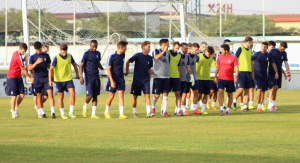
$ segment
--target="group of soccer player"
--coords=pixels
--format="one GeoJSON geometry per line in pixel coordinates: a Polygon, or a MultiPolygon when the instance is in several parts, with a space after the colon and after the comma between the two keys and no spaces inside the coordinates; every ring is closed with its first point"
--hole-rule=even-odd
{"type": "MultiPolygon", "coordinates": [[[[109,93],[104,114],[106,120],[111,118],[109,110],[116,92],[118,92],[119,100],[119,119],[128,119],[124,112],[124,93],[126,86],[124,76],[129,75],[129,64],[135,62],[133,80],[131,88],[133,117],[138,119],[137,109],[137,98],[144,93],[146,108],[146,118],[154,117],[157,101],[162,93],[160,114],[164,117],[170,117],[167,111],[168,105],[168,94],[174,91],[176,99],[174,116],[190,115],[187,110],[190,96],[192,114],[208,114],[205,108],[215,110],[216,99],[219,95],[220,115],[228,115],[231,107],[236,110],[237,97],[240,101],[241,109],[245,112],[249,112],[253,107],[254,86],[256,86],[258,106],[257,111],[266,111],[266,105],[269,101],[268,111],[276,111],[275,103],[277,91],[281,87],[282,73],[291,80],[286,54],[287,42],[281,42],[279,47],[275,48],[276,44],[272,41],[261,43],[261,51],[252,54],[253,38],[246,37],[242,46],[237,51],[235,55],[230,51],[231,41],[226,39],[218,52],[219,47],[207,46],[206,42],[190,44],[174,42],[171,51],[169,47],[169,39],[160,39],[159,48],[154,50],[151,57],[150,53],[151,49],[149,40],[141,43],[142,52],[136,53],[125,62],[125,58],[128,42],[124,41],[117,42],[117,50],[109,58],[107,69],[108,81],[105,88],[109,93]],[[153,77],[152,94],[154,94],[151,107],[150,100],[150,89],[151,77],[153,77]],[[224,100],[224,91],[227,91],[228,98],[225,107],[224,100]],[[288,75],[281,69],[283,61],[288,75]],[[215,68],[215,76],[211,77],[211,68],[215,68]],[[265,91],[269,89],[269,93],[264,101],[265,91]],[[237,88],[236,97],[232,96],[237,88]],[[200,110],[196,109],[199,104],[200,110]],[[210,101],[213,95],[213,102],[210,101]],[[125,63],[125,73],[123,69],[125,63]]],[[[42,104],[49,98],[51,117],[55,120],[55,102],[53,96],[53,82],[55,82],[58,94],[58,104],[62,119],[76,118],[74,113],[75,97],[75,89],[72,77],[71,64],[76,74],[76,79],[80,79],[81,85],[85,83],[86,97],[82,112],[83,117],[87,117],[88,104],[92,99],[92,119],[99,119],[96,113],[98,97],[100,93],[101,83],[99,76],[99,69],[104,70],[101,64],[101,53],[97,50],[98,44],[96,40],[91,40],[90,49],[83,54],[79,71],[73,57],[68,51],[68,44],[60,44],[60,53],[56,55],[52,62],[48,53],[49,48],[38,41],[34,43],[35,53],[29,57],[28,71],[32,71],[30,75],[24,65],[24,61],[22,57],[26,52],[28,47],[25,43],[21,44],[18,51],[13,53],[7,77],[7,94],[11,96],[11,106],[12,118],[19,117],[17,110],[25,95],[21,71],[32,81],[32,91],[34,95],[35,107],[38,118],[47,118],[42,104]],[[70,92],[70,102],[69,117],[64,113],[64,91],[70,92]]]]}

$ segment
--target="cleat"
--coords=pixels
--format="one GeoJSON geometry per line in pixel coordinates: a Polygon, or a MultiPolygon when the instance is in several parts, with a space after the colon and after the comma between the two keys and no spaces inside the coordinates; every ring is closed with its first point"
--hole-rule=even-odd
{"type": "Polygon", "coordinates": [[[60,117],[63,119],[68,119],[68,118],[65,114],[60,117]]]}
{"type": "Polygon", "coordinates": [[[181,116],[182,112],[180,111],[175,115],[177,116],[181,116]]]}
{"type": "Polygon", "coordinates": [[[153,117],[155,115],[152,113],[148,113],[146,117],[149,118],[153,117]]]}
{"type": "Polygon", "coordinates": [[[163,111],[161,111],[161,116],[163,116],[163,111]]]}
{"type": "Polygon", "coordinates": [[[183,112],[182,110],[180,116],[183,116],[184,115],[183,112]]]}
{"type": "Polygon", "coordinates": [[[16,115],[16,113],[13,113],[12,116],[12,118],[18,118],[16,115]]]}
{"type": "Polygon", "coordinates": [[[151,113],[155,114],[155,108],[152,108],[151,111],[151,113]]]}
{"type": "Polygon", "coordinates": [[[206,115],[207,114],[209,113],[205,110],[204,110],[202,111],[201,112],[201,113],[206,115]]]}
{"type": "Polygon", "coordinates": [[[37,116],[38,114],[37,108],[34,107],[36,114],[37,116]]]}
{"type": "Polygon", "coordinates": [[[69,116],[69,117],[74,118],[72,119],[76,118],[76,117],[73,112],[71,113],[70,111],[69,116]]]}
{"type": "Polygon", "coordinates": [[[95,115],[94,115],[90,117],[92,118],[90,119],[99,119],[101,118],[95,115]]]}
{"type": "Polygon", "coordinates": [[[163,112],[163,117],[170,117],[170,116],[166,111],[164,114],[163,112]]]}
{"type": "Polygon", "coordinates": [[[152,118],[153,117],[156,115],[154,113],[150,113],[152,118]]]}
{"type": "Polygon", "coordinates": [[[243,106],[245,105],[241,105],[240,108],[243,112],[243,106]]]}
{"type": "MultiPolygon", "coordinates": [[[[137,113],[133,113],[133,118],[139,118],[139,117],[137,113]]],[[[150,114],[150,113],[149,112],[149,114],[150,114]]]]}
{"type": "Polygon", "coordinates": [[[262,111],[268,110],[267,109],[267,104],[263,104],[262,107],[262,111]]]}
{"type": "Polygon", "coordinates": [[[84,109],[82,111],[83,117],[87,117],[87,109],[82,108],[84,109]]]}
{"type": "Polygon", "coordinates": [[[184,111],[183,114],[184,115],[186,116],[190,114],[186,111],[184,111]]]}
{"type": "Polygon", "coordinates": [[[17,119],[19,117],[17,109],[16,111],[15,115],[16,113],[16,117],[17,119]]]}
{"type": "Polygon", "coordinates": [[[38,118],[42,118],[42,115],[40,114],[38,114],[38,118]]]}
{"type": "Polygon", "coordinates": [[[174,112],[174,115],[177,115],[177,112],[174,112]]]}
{"type": "Polygon", "coordinates": [[[229,115],[229,111],[227,111],[226,110],[225,115],[229,115]]]}
{"type": "Polygon", "coordinates": [[[119,119],[127,119],[128,117],[123,114],[119,116],[119,119]]]}
{"type": "Polygon", "coordinates": [[[277,111],[275,106],[272,106],[271,108],[272,110],[270,111],[276,112],[277,111]]]}
{"type": "Polygon", "coordinates": [[[191,113],[194,114],[201,115],[203,113],[199,112],[197,109],[191,113]]]}
{"type": "Polygon", "coordinates": [[[263,112],[262,108],[260,107],[258,107],[257,110],[257,112],[263,112]]]}
{"type": "Polygon", "coordinates": [[[233,103],[233,110],[236,111],[237,110],[236,103],[233,103]]]}
{"type": "Polygon", "coordinates": [[[111,119],[110,113],[108,112],[106,113],[104,113],[105,118],[107,119],[111,119]]]}
{"type": "Polygon", "coordinates": [[[250,104],[249,103],[248,107],[251,111],[252,110],[256,108],[252,105],[254,104],[250,104]]]}
{"type": "Polygon", "coordinates": [[[211,102],[207,102],[207,109],[211,109],[211,102]]]}
{"type": "Polygon", "coordinates": [[[51,115],[52,119],[56,119],[56,117],[55,113],[52,113],[51,115]]]}
{"type": "Polygon", "coordinates": [[[212,106],[211,108],[212,110],[216,110],[215,106],[212,106]]]}
{"type": "Polygon", "coordinates": [[[45,113],[44,115],[43,113],[42,118],[47,118],[45,113]]]}
{"type": "Polygon", "coordinates": [[[224,110],[221,110],[219,114],[221,116],[225,115],[224,114],[224,110]]]}
{"type": "Polygon", "coordinates": [[[244,111],[242,112],[252,112],[247,108],[242,110],[244,111]]]}
{"type": "Polygon", "coordinates": [[[277,111],[277,107],[275,107],[276,112],[277,111]]]}

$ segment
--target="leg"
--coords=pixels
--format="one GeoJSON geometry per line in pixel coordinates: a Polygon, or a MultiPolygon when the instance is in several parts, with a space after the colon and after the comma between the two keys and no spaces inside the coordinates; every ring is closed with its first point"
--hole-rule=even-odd
{"type": "Polygon", "coordinates": [[[145,98],[146,108],[147,117],[149,118],[149,114],[150,114],[150,118],[151,117],[156,115],[153,113],[151,113],[150,106],[150,94],[145,94],[145,98]]]}
{"type": "Polygon", "coordinates": [[[92,98],[93,96],[91,94],[90,96],[86,96],[85,102],[88,104],[92,98]]]}
{"type": "Polygon", "coordinates": [[[59,109],[64,109],[64,105],[63,101],[64,97],[64,92],[58,92],[58,101],[59,109]]]}
{"type": "Polygon", "coordinates": [[[180,91],[176,91],[175,94],[176,100],[176,104],[177,108],[180,108],[181,106],[180,93],[180,91]]]}
{"type": "Polygon", "coordinates": [[[43,98],[43,103],[45,103],[47,101],[48,97],[49,96],[43,96],[42,100],[43,98]]]}
{"type": "MultiPolygon", "coordinates": [[[[235,94],[235,99],[239,98],[239,96],[243,96],[242,95],[244,88],[238,88],[238,89],[235,94]]],[[[241,102],[241,101],[240,100],[240,102],[241,102]]]]}
{"type": "Polygon", "coordinates": [[[75,105],[75,89],[73,88],[68,88],[68,90],[70,94],[70,105],[73,106],[75,105]]]}
{"type": "MultiPolygon", "coordinates": [[[[55,107],[55,103],[53,95],[53,91],[54,90],[50,89],[48,90],[47,90],[49,101],[50,107],[55,107]]],[[[44,97],[45,97],[45,96],[44,95],[44,97]]]]}
{"type": "Polygon", "coordinates": [[[262,104],[262,97],[261,99],[262,95],[261,97],[262,93],[262,89],[257,89],[257,99],[258,105],[262,104]]]}
{"type": "Polygon", "coordinates": [[[127,116],[124,115],[124,90],[120,90],[119,92],[118,90],[119,102],[119,108],[120,118],[123,119],[127,119],[127,116]]]}
{"type": "Polygon", "coordinates": [[[37,93],[37,105],[38,109],[42,109],[43,107],[42,97],[42,93],[37,93]]]}
{"type": "Polygon", "coordinates": [[[243,101],[244,105],[247,105],[248,104],[249,94],[249,89],[245,89],[245,91],[243,101]]]}
{"type": "Polygon", "coordinates": [[[182,105],[186,105],[186,103],[187,93],[183,93],[181,98],[182,104],[182,105]]]}
{"type": "MultiPolygon", "coordinates": [[[[132,102],[132,107],[135,108],[136,108],[137,102],[137,100],[138,96],[133,95],[132,102]]],[[[146,98],[146,95],[145,96],[146,98]]],[[[147,99],[146,100],[147,102],[147,99]]],[[[150,100],[150,99],[149,98],[149,100],[150,100]]],[[[149,103],[150,103],[150,102],[149,101],[149,103]]]]}
{"type": "Polygon", "coordinates": [[[221,108],[223,107],[224,99],[224,90],[222,89],[218,89],[219,95],[219,104],[221,108]]]}
{"type": "Polygon", "coordinates": [[[13,111],[14,113],[15,109],[17,96],[11,96],[11,111],[13,111]]]}
{"type": "Polygon", "coordinates": [[[25,96],[25,94],[20,94],[17,100],[16,107],[18,107],[21,103],[23,99],[25,96]]]}
{"type": "Polygon", "coordinates": [[[109,92],[109,96],[106,102],[106,106],[110,106],[113,99],[114,99],[115,93],[109,92]]]}
{"type": "Polygon", "coordinates": [[[230,108],[232,104],[233,98],[233,93],[227,93],[228,97],[228,103],[227,108],[230,108]]]}

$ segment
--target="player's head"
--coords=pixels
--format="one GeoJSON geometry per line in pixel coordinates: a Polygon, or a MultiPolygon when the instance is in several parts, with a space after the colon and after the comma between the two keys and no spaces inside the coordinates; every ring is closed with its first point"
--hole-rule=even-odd
{"type": "Polygon", "coordinates": [[[42,47],[42,51],[46,53],[50,52],[49,51],[49,46],[45,44],[43,44],[42,47]]]}
{"type": "Polygon", "coordinates": [[[169,46],[169,40],[167,39],[161,39],[159,42],[160,47],[163,48],[167,46],[168,48],[169,46]]]}
{"type": "Polygon", "coordinates": [[[188,43],[188,52],[191,52],[192,44],[190,43],[188,43]]]}
{"type": "Polygon", "coordinates": [[[42,52],[42,44],[38,41],[37,41],[33,44],[34,46],[34,48],[37,54],[41,54],[42,52]]]}
{"type": "Polygon", "coordinates": [[[196,55],[198,52],[200,47],[198,43],[194,43],[192,44],[191,53],[192,55],[196,55]]]}
{"type": "Polygon", "coordinates": [[[275,48],[276,47],[276,43],[273,41],[269,41],[268,44],[268,48],[271,49],[275,48]]]}
{"type": "Polygon", "coordinates": [[[188,44],[183,42],[183,44],[182,42],[180,46],[181,52],[181,54],[187,54],[188,50],[188,44]]]}
{"type": "Polygon", "coordinates": [[[213,47],[212,46],[208,46],[205,53],[206,53],[210,56],[214,54],[215,52],[213,47]]]}
{"type": "Polygon", "coordinates": [[[19,50],[20,55],[25,55],[28,48],[26,43],[22,43],[21,45],[20,43],[19,50]]]}
{"type": "Polygon", "coordinates": [[[221,53],[225,55],[228,54],[229,54],[230,48],[228,44],[222,44],[221,47],[221,53]]]}
{"type": "Polygon", "coordinates": [[[205,52],[206,46],[207,48],[207,43],[206,42],[202,42],[200,46],[200,52],[205,52]]]}
{"type": "Polygon", "coordinates": [[[178,42],[174,42],[173,45],[173,50],[172,48],[173,52],[178,52],[180,47],[180,43],[178,42]]]}
{"type": "Polygon", "coordinates": [[[143,53],[144,53],[148,54],[150,51],[151,50],[150,43],[149,41],[144,41],[143,43],[142,41],[141,47],[143,51],[143,53]]]}
{"type": "Polygon", "coordinates": [[[217,46],[214,46],[214,50],[215,50],[214,56],[218,55],[217,54],[220,50],[221,49],[217,46]]]}
{"type": "Polygon", "coordinates": [[[252,49],[253,45],[253,38],[249,36],[247,36],[244,41],[244,43],[246,47],[246,48],[251,49],[252,49]]]}
{"type": "Polygon", "coordinates": [[[118,51],[122,54],[126,52],[128,43],[127,41],[119,41],[117,45],[118,51]]]}
{"type": "Polygon", "coordinates": [[[61,55],[65,56],[67,54],[68,46],[66,43],[64,43],[60,45],[60,51],[61,55]]]}
{"type": "Polygon", "coordinates": [[[281,41],[279,48],[278,46],[278,50],[282,53],[284,51],[286,51],[284,50],[288,48],[287,43],[288,42],[283,41],[282,43],[281,41]]]}
{"type": "Polygon", "coordinates": [[[227,39],[226,38],[223,42],[223,44],[227,44],[227,45],[231,46],[231,40],[227,39]]]}
{"type": "Polygon", "coordinates": [[[91,40],[90,45],[90,51],[92,51],[92,52],[96,51],[98,45],[97,40],[91,40]]]}
{"type": "Polygon", "coordinates": [[[261,51],[262,53],[266,53],[268,48],[268,43],[266,42],[262,42],[261,47],[261,51]]]}

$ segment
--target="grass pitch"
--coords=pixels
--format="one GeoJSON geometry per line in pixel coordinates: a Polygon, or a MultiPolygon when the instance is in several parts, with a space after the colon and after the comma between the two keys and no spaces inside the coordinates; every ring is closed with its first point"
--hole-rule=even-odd
{"type": "MultiPolygon", "coordinates": [[[[57,120],[50,119],[50,110],[48,100],[44,106],[48,119],[38,119],[33,108],[33,101],[31,97],[26,97],[19,108],[20,118],[12,119],[10,111],[10,98],[0,98],[0,162],[127,162],[265,162],[300,162],[300,110],[299,91],[280,91],[276,102],[279,112],[267,112],[259,113],[255,111],[244,113],[239,109],[235,112],[231,110],[230,115],[219,117],[219,111],[208,110],[209,114],[199,116],[193,115],[182,117],[177,117],[173,115],[175,103],[174,93],[170,93],[168,111],[172,116],[164,119],[158,112],[155,117],[147,119],[143,96],[139,98],[137,111],[141,119],[132,119],[131,95],[125,95],[125,113],[130,119],[124,120],[118,120],[118,97],[115,97],[110,110],[113,119],[107,120],[103,115],[107,94],[103,94],[98,97],[98,103],[97,115],[101,117],[100,121],[87,118],[83,118],[81,113],[85,95],[76,95],[75,113],[76,119],[61,120],[57,102],[56,107],[57,120]]],[[[69,111],[68,103],[69,97],[65,96],[65,113],[69,111]]],[[[157,113],[160,109],[161,104],[157,103],[157,113]]],[[[91,111],[91,103],[88,112],[90,117],[91,111]]]]}

